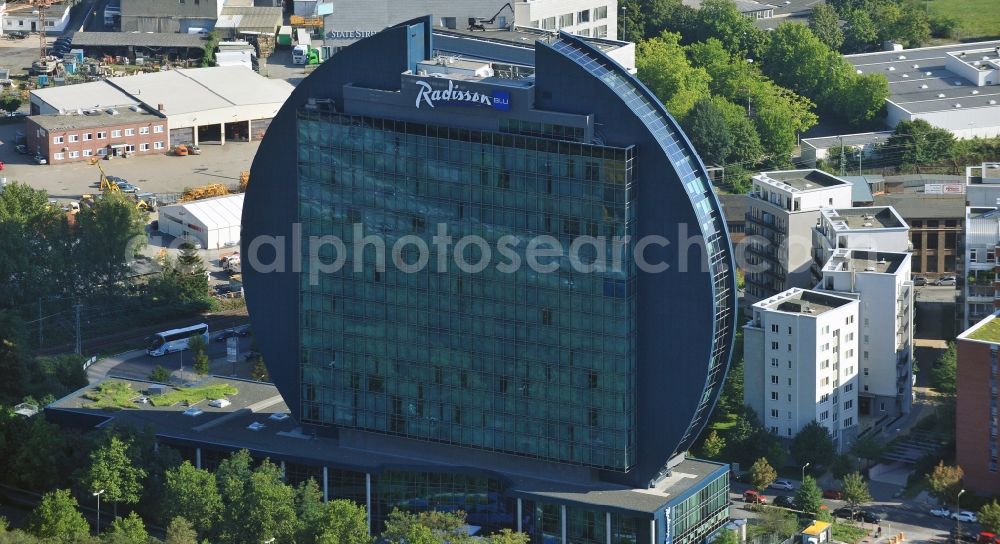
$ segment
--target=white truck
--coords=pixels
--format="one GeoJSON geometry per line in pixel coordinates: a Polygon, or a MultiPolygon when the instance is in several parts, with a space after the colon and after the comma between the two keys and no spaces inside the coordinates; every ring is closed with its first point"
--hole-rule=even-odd
{"type": "Polygon", "coordinates": [[[292,55],[292,62],[296,65],[305,65],[308,63],[309,53],[311,46],[311,40],[308,29],[296,29],[296,37],[297,45],[293,48],[292,55]]]}

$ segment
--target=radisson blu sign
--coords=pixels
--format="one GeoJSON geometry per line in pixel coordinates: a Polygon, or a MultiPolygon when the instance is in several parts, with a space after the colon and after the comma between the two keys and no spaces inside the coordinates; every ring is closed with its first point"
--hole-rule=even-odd
{"type": "Polygon", "coordinates": [[[500,111],[510,111],[510,97],[508,92],[495,90],[490,94],[482,92],[465,89],[455,85],[453,81],[449,80],[447,88],[441,89],[434,89],[427,81],[417,81],[416,84],[419,88],[414,105],[419,108],[423,105],[433,108],[437,105],[462,105],[490,107],[500,111]]]}

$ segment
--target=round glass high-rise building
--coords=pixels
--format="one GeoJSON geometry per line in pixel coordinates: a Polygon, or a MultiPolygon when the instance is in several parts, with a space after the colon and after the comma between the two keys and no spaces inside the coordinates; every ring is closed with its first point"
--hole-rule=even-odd
{"type": "MultiPolygon", "coordinates": [[[[255,335],[271,376],[296,419],[311,431],[336,437],[342,447],[400,454],[408,471],[490,472],[509,484],[506,496],[535,493],[521,476],[565,484],[567,496],[592,488],[621,491],[671,486],[673,470],[683,470],[683,456],[705,424],[725,378],[732,347],[736,296],[733,259],[724,219],[701,161],[662,103],[604,51],[615,43],[563,34],[525,43],[501,43],[492,35],[434,30],[428,17],[397,25],[340,51],[303,80],[270,125],[253,165],[243,216],[244,285],[255,335]]],[[[672,530],[669,502],[704,493],[721,502],[719,471],[694,467],[705,486],[667,493],[659,504],[636,495],[636,512],[649,512],[653,525],[639,523],[633,534],[692,543],[725,520],[723,502],[672,530]]],[[[609,510],[601,522],[608,536],[616,523],[609,510]]],[[[525,519],[519,497],[516,528],[525,519]]]]}

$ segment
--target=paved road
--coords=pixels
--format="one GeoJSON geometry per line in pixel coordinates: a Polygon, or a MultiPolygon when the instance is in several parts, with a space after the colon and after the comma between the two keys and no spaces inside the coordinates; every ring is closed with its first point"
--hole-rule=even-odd
{"type": "MultiPolygon", "coordinates": [[[[938,542],[946,539],[955,522],[948,520],[934,517],[929,514],[930,506],[911,501],[894,500],[890,501],[877,501],[864,508],[882,516],[882,538],[868,540],[873,544],[877,542],[886,542],[890,536],[903,532],[906,541],[917,542],[938,542]]],[[[731,518],[757,518],[759,514],[742,501],[742,492],[749,488],[745,484],[733,483],[730,497],[733,502],[730,511],[731,518]]],[[[782,491],[770,489],[764,495],[772,503],[775,496],[794,496],[794,491],[782,491]]],[[[823,499],[823,503],[832,511],[847,505],[842,501],[823,499]]],[[[976,524],[961,524],[964,532],[978,532],[981,528],[976,524]]],[[[859,523],[863,527],[875,531],[876,525],[859,523]]]]}
{"type": "MultiPolygon", "coordinates": [[[[142,348],[100,360],[87,369],[89,383],[94,383],[110,375],[126,378],[146,380],[157,365],[162,366],[173,372],[183,371],[189,374],[193,364],[193,354],[188,350],[157,357],[148,356],[142,348]]],[[[222,375],[233,375],[233,364],[226,362],[226,343],[213,341],[218,331],[211,331],[212,339],[209,343],[207,353],[209,355],[211,372],[222,375]]],[[[240,338],[240,362],[236,366],[236,374],[241,377],[248,377],[253,364],[247,364],[244,356],[250,351],[251,337],[240,338]]]]}

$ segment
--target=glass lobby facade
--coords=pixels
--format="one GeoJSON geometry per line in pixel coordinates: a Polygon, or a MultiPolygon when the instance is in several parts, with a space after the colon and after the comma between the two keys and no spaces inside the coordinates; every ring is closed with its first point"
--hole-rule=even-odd
{"type": "MultiPolygon", "coordinates": [[[[634,264],[626,244],[615,246],[610,240],[630,234],[633,150],[572,142],[573,131],[559,131],[559,139],[511,133],[476,131],[299,109],[298,116],[298,201],[304,246],[311,236],[337,236],[348,246],[338,272],[310,275],[307,247],[299,287],[299,334],[303,422],[379,432],[624,472],[634,463],[634,395],[636,338],[634,264]],[[554,237],[566,248],[578,236],[606,237],[605,260],[620,260],[621,270],[580,274],[563,259],[552,273],[537,273],[523,262],[527,240],[543,235],[554,237]],[[412,237],[423,240],[430,252],[426,267],[407,272],[392,264],[392,246],[403,236],[411,237],[401,253],[403,263],[415,264],[420,256],[412,237]],[[461,271],[452,253],[464,235],[479,235],[489,246],[467,245],[460,251],[466,263],[476,264],[489,255],[488,265],[476,274],[461,271]],[[497,253],[503,236],[514,236],[522,263],[514,273],[500,272],[497,265],[511,262],[497,253]],[[355,254],[355,227],[384,241],[386,266],[378,267],[375,243],[355,254]],[[443,224],[454,241],[442,254],[431,239],[443,224]]],[[[337,249],[327,244],[318,254],[322,263],[334,262],[337,249]]],[[[595,246],[582,246],[581,260],[588,265],[598,257],[595,246]]],[[[508,122],[501,128],[518,131],[520,125],[508,122]]]]}

